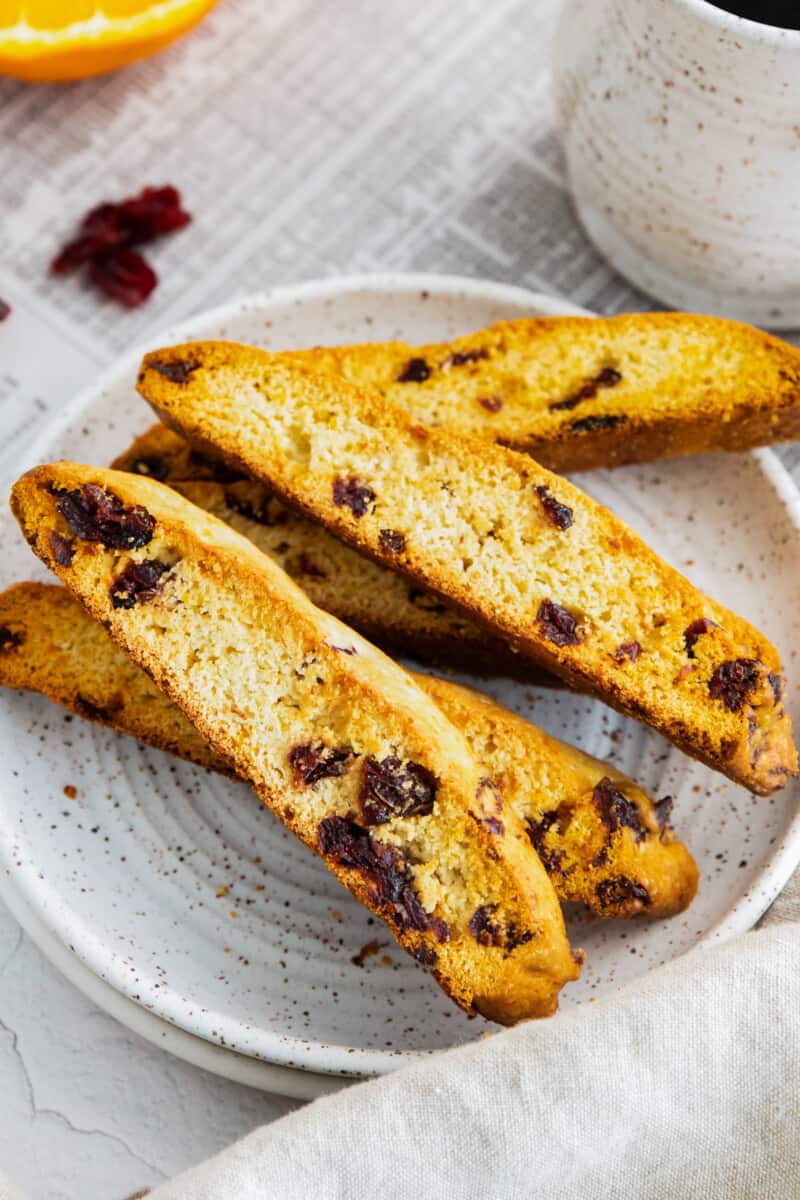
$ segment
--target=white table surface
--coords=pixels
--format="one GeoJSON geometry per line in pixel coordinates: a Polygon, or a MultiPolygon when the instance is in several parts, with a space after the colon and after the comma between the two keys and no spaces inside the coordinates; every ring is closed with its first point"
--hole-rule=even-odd
{"type": "MultiPolygon", "coordinates": [[[[0,466],[6,475],[28,440],[69,396],[126,345],[180,316],[271,284],[335,273],[404,269],[482,275],[557,293],[604,312],[653,304],[632,292],[602,264],[573,219],[552,124],[546,64],[558,0],[340,0],[332,6],[305,0],[224,0],[200,31],[162,56],[109,78],[65,88],[31,88],[0,80],[0,293],[15,309],[0,333],[0,466]],[[181,185],[209,252],[188,264],[176,262],[147,307],[133,314],[101,304],[69,282],[47,280],[46,268],[54,243],[91,204],[137,190],[147,182],[181,185]],[[40,375],[43,352],[60,366],[60,387],[42,389],[40,375]]],[[[291,1102],[229,1083],[187,1065],[129,1033],[61,978],[0,905],[0,1166],[37,1200],[118,1200],[211,1154],[245,1132],[292,1109],[291,1102]]]]}

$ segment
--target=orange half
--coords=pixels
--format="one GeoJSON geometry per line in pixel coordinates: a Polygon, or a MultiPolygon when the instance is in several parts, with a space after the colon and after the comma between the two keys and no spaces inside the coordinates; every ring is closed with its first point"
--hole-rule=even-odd
{"type": "Polygon", "coordinates": [[[217,0],[0,0],[0,74],[35,82],[54,82],[74,80],[110,71],[161,49],[195,25],[215,4],[217,0]]]}

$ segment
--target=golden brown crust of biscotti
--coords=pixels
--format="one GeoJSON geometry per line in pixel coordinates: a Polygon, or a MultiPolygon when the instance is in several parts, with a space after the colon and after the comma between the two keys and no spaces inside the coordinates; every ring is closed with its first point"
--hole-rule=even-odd
{"type": "Polygon", "coordinates": [[[379,396],[332,376],[317,375],[259,350],[230,343],[197,343],[157,350],[144,358],[138,388],[163,420],[200,448],[210,444],[231,464],[261,479],[346,541],[439,594],[565,680],[654,727],[686,751],[760,794],[771,794],[796,770],[796,754],[784,705],[781,666],[776,649],[752,626],[698,591],[615,516],[561,476],[554,475],[528,457],[484,441],[418,425],[407,412],[379,396]]]}
{"type": "Polygon", "coordinates": [[[404,578],[358,553],[276,496],[263,484],[247,479],[195,451],[178,435],[159,422],[148,430],[111,464],[114,469],[126,470],[165,482],[249,537],[300,585],[316,605],[326,610],[390,653],[408,655],[422,662],[468,670],[475,675],[502,675],[545,686],[556,686],[559,682],[527,659],[422,588],[411,585],[404,578]]]}
{"type": "Polygon", "coordinates": [[[800,350],[751,326],[711,317],[680,313],[636,313],[607,318],[555,317],[507,321],[447,343],[415,347],[400,342],[296,351],[285,356],[316,371],[335,372],[408,408],[422,422],[497,441],[530,454],[554,471],[569,472],[712,450],[741,450],[800,437],[800,350]]]}
{"type": "Polygon", "coordinates": [[[287,575],[243,537],[160,483],[128,474],[66,463],[33,469],[13,486],[12,507],[34,551],[71,589],[125,651],[146,671],[298,837],[318,853],[343,884],[388,924],[402,946],[431,965],[440,984],[460,1005],[505,1023],[553,1012],[561,985],[577,975],[554,890],[517,817],[474,762],[464,738],[405,672],[353,631],[315,607],[287,575]]]}
{"type": "MultiPolygon", "coordinates": [[[[592,758],[559,741],[475,691],[429,676],[415,675],[417,682],[465,735],[477,760],[500,786],[506,802],[516,811],[541,856],[560,901],[581,901],[604,917],[668,915],[683,910],[695,894],[698,872],[688,849],[676,840],[668,824],[668,803],[656,803],[642,789],[607,763],[592,758]]],[[[234,774],[228,764],[211,749],[191,723],[84,610],[78,600],[62,586],[37,583],[19,583],[0,594],[0,685],[40,692],[70,710],[215,771],[234,774]]]]}

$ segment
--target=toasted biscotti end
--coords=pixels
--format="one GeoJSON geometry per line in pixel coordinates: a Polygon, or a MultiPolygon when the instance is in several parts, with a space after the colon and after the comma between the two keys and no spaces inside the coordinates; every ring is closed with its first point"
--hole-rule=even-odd
{"type": "Polygon", "coordinates": [[[235,777],[235,771],[221,756],[215,753],[177,706],[171,702],[110,638],[103,626],[86,614],[77,599],[66,589],[53,584],[21,582],[0,593],[0,686],[38,692],[79,716],[129,734],[150,745],[217,772],[235,777]]]}
{"type": "Polygon", "coordinates": [[[554,674],[659,730],[681,748],[759,794],[767,795],[784,785],[797,766],[778,652],[755,628],[703,594],[658,556],[625,524],[567,480],[509,449],[416,423],[404,409],[339,377],[319,375],[251,347],[213,341],[161,349],[145,357],[137,386],[164,421],[200,448],[211,445],[233,466],[261,479],[342,539],[435,592],[554,674]],[[387,545],[386,532],[403,538],[400,552],[387,545]]]}
{"type": "Polygon", "coordinates": [[[446,343],[414,347],[397,341],[291,352],[285,356],[314,370],[339,374],[356,384],[372,388],[409,409],[420,421],[500,442],[531,454],[550,469],[569,472],[712,450],[739,450],[800,437],[800,350],[769,334],[738,322],[684,313],[632,313],[609,318],[558,317],[523,319],[500,323],[446,343]]]}
{"type": "MultiPolygon", "coordinates": [[[[666,821],[666,802],[655,805],[644,792],[605,763],[594,760],[542,733],[488,698],[444,680],[416,674],[416,681],[465,735],[488,777],[497,778],[506,800],[519,815],[555,887],[559,901],[580,899],[601,916],[664,915],[681,910],[691,897],[693,864],[688,852],[675,841],[666,821]]],[[[214,752],[186,717],[108,635],[69,590],[52,584],[20,583],[0,594],[0,685],[40,692],[69,710],[210,769],[233,775],[229,763],[214,752]]]]}
{"type": "Polygon", "coordinates": [[[611,764],[591,757],[557,739],[479,692],[428,675],[415,677],[453,723],[464,730],[475,758],[486,765],[505,799],[521,819],[563,902],[580,901],[604,917],[626,917],[642,914],[657,918],[683,911],[696,896],[699,869],[687,847],[677,840],[669,825],[672,797],[657,801],[611,764]]]}
{"type": "Polygon", "coordinates": [[[517,818],[472,759],[466,741],[408,675],[355,632],[316,608],[277,566],[240,535],[160,483],[128,474],[63,462],[30,470],[12,489],[12,507],[31,546],[130,655],[180,707],[217,752],[227,759],[276,813],[365,905],[384,919],[403,947],[432,968],[443,989],[461,1006],[505,1023],[553,1012],[561,986],[578,974],[555,893],[517,818]]]}

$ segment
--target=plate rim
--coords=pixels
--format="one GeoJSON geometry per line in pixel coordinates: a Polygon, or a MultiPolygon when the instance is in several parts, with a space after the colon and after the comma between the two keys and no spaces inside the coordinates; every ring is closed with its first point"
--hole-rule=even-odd
{"type": "MultiPolygon", "coordinates": [[[[299,1063],[290,1067],[280,1061],[227,1049],[199,1033],[195,1034],[168,1017],[144,1010],[113,984],[73,954],[58,933],[47,926],[29,906],[10,872],[0,872],[0,896],[46,957],[88,997],[130,1029],[184,1059],[233,1080],[304,1100],[331,1090],[329,1081],[353,1082],[372,1073],[387,1072],[429,1056],[426,1052],[362,1050],[353,1056],[362,1062],[355,1072],[351,1057],[346,1074],[334,1065],[311,1068],[299,1063]],[[302,1085],[293,1077],[304,1076],[302,1085]]],[[[148,337],[119,357],[66,404],[56,418],[48,422],[25,450],[25,461],[39,461],[47,446],[124,373],[137,366],[142,354],[156,342],[164,344],[190,336],[198,322],[223,322],[247,310],[366,290],[378,295],[415,294],[426,291],[442,296],[454,294],[523,305],[539,315],[596,315],[570,301],[510,284],[448,274],[384,273],[324,277],[280,286],[232,300],[194,314],[148,337]]],[[[800,860],[800,808],[765,868],[742,897],[734,901],[729,911],[694,944],[721,943],[749,930],[779,894],[800,860]]],[[[749,452],[772,487],[796,531],[800,533],[800,492],[785,467],[769,448],[749,452]]],[[[319,1048],[343,1056],[348,1048],[319,1043],[319,1048]]]]}

